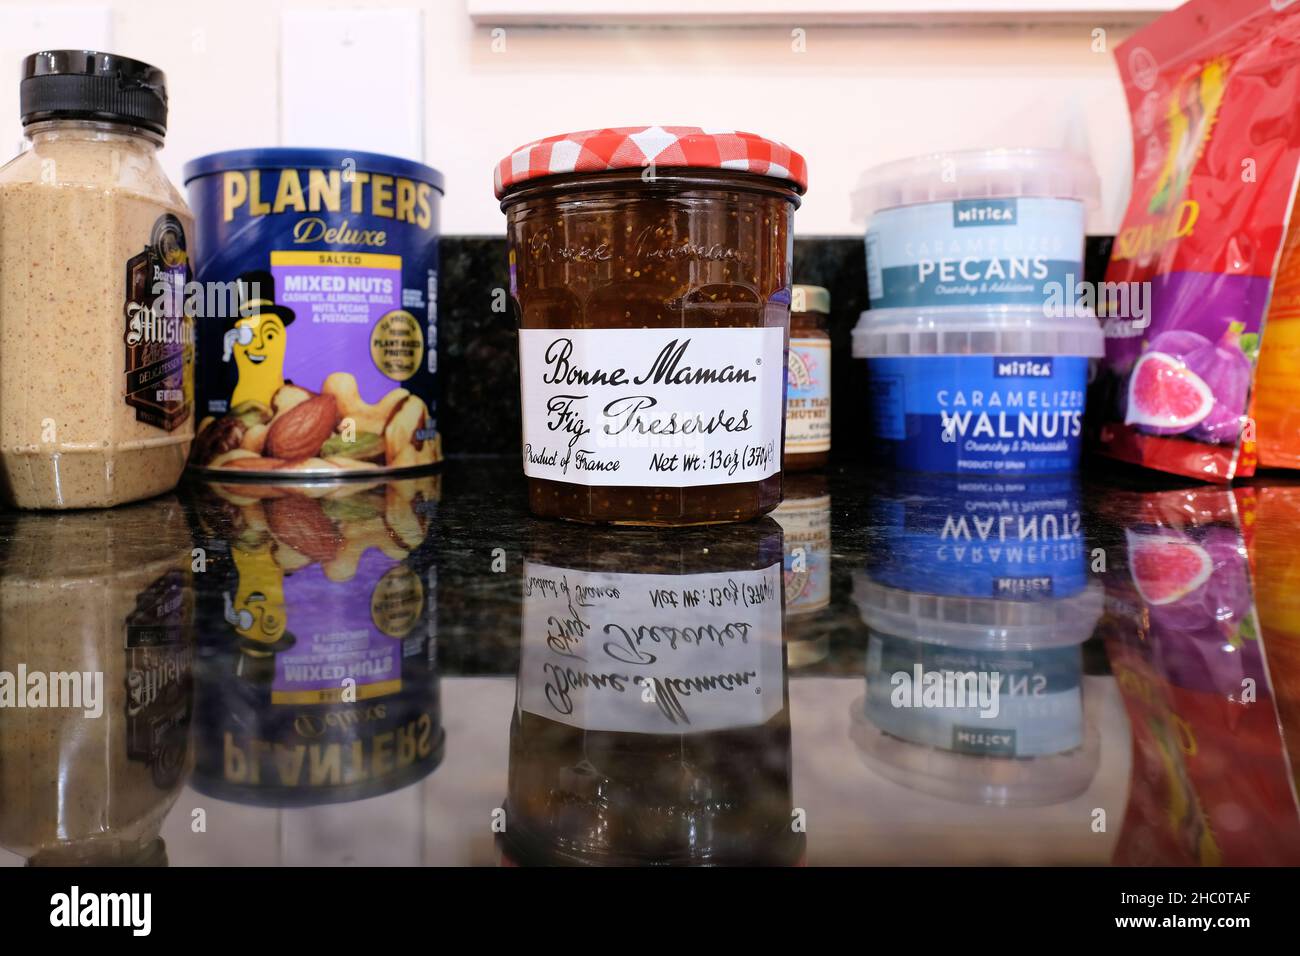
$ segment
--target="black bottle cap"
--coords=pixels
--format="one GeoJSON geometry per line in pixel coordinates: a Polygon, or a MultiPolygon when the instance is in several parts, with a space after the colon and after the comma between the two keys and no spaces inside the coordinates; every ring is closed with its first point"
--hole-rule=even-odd
{"type": "Polygon", "coordinates": [[[20,90],[20,113],[23,126],[48,119],[81,119],[128,124],[148,129],[161,135],[166,132],[167,106],[166,80],[163,71],[146,63],[113,54],[81,50],[50,50],[29,55],[23,62],[20,90]]]}

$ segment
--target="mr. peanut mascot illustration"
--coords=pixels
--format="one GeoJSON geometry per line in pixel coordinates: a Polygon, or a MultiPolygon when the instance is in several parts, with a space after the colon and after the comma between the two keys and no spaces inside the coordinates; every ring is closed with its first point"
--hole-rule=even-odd
{"type": "Polygon", "coordinates": [[[251,400],[269,408],[275,392],[284,384],[284,365],[288,339],[287,328],[294,320],[296,314],[290,309],[276,304],[274,300],[274,279],[268,271],[254,271],[243,274],[237,281],[238,313],[224,339],[223,361],[229,361],[233,351],[239,378],[231,399],[232,408],[251,400]]]}

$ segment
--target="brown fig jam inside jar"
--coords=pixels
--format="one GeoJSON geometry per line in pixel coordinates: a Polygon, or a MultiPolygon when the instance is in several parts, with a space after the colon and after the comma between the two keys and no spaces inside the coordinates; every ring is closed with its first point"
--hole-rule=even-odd
{"type": "Polygon", "coordinates": [[[781,499],[785,351],[788,339],[793,215],[802,185],[779,174],[732,169],[656,166],[541,175],[498,188],[508,220],[512,293],[519,319],[524,463],[531,509],[538,516],[589,522],[643,525],[687,525],[748,520],[774,509],[781,499]]]}

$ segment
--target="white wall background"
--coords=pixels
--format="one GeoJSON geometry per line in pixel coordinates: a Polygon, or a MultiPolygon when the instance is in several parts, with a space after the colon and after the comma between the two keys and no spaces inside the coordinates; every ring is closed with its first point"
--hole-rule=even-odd
{"type": "MultiPolygon", "coordinates": [[[[1070,146],[1090,153],[1103,179],[1104,201],[1089,225],[1092,232],[1113,232],[1123,212],[1130,158],[1128,116],[1111,53],[1127,30],[1082,16],[1066,24],[1026,13],[1009,25],[828,25],[766,22],[749,26],[551,28],[474,25],[464,0],[352,0],[168,0],[0,0],[0,84],[0,145],[10,154],[18,144],[17,82],[20,57],[41,48],[96,46],[150,61],[167,71],[171,88],[171,127],[163,160],[177,178],[184,160],[219,149],[282,144],[335,146],[398,153],[426,161],[445,172],[444,233],[497,234],[504,224],[491,192],[492,165],[515,147],[538,136],[584,128],[651,123],[734,127],[781,139],[807,155],[811,189],[795,223],[802,234],[853,234],[848,196],[864,166],[925,151],[996,145],[1070,146]],[[805,52],[794,50],[794,29],[804,29],[805,52]],[[1097,29],[1104,29],[1105,52],[1098,51],[1097,29]]],[[[1081,8],[1082,0],[1055,0],[1062,10],[1081,8]]]]}

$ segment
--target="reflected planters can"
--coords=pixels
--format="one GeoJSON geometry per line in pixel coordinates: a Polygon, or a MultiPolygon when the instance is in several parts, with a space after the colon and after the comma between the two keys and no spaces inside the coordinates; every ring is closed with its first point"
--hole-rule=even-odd
{"type": "Polygon", "coordinates": [[[511,295],[519,320],[523,460],[532,511],[540,516],[601,523],[677,525],[747,520],[772,510],[781,500],[785,367],[791,299],[792,219],[806,185],[806,163],[788,147],[751,134],[684,127],[634,127],[565,134],[522,146],[498,165],[495,191],[507,216],[511,295]]]}
{"type": "Polygon", "coordinates": [[[220,798],[255,805],[304,806],[355,800],[395,790],[427,775],[440,763],[444,748],[434,634],[436,579],[430,531],[440,490],[439,475],[426,475],[378,484],[351,482],[216,482],[200,485],[202,522],[195,537],[206,555],[207,569],[197,582],[200,617],[195,788],[220,798]]]}
{"type": "Polygon", "coordinates": [[[412,161],[357,151],[275,148],[217,153],[189,162],[184,174],[196,215],[195,257],[197,286],[185,303],[199,318],[198,431],[190,463],[207,470],[276,475],[324,475],[410,468],[432,464],[442,458],[436,418],[437,282],[441,173],[412,161]]]}

